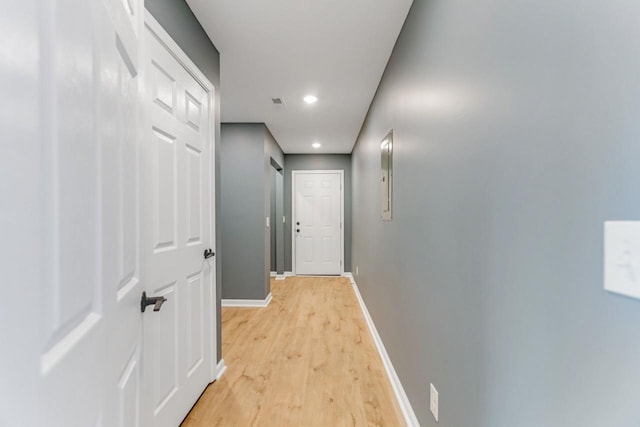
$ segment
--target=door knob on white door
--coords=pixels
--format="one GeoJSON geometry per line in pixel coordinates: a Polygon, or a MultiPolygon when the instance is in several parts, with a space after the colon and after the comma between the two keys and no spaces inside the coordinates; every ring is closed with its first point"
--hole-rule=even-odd
{"type": "Polygon", "coordinates": [[[153,311],[157,312],[160,310],[164,302],[168,301],[164,296],[152,297],[147,297],[146,292],[143,292],[141,299],[141,312],[145,312],[147,306],[154,305],[153,311]]]}

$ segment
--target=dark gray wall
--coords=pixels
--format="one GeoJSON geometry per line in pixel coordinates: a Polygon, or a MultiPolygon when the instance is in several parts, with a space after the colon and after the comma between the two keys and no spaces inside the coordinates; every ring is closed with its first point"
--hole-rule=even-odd
{"type": "Polygon", "coordinates": [[[275,224],[276,218],[276,205],[277,201],[276,192],[276,188],[277,184],[276,177],[278,173],[273,166],[270,169],[271,190],[270,199],[270,218],[271,224],[269,232],[270,238],[270,272],[276,272],[277,268],[277,247],[276,228],[275,224]]]}
{"type": "MultiPolygon", "coordinates": [[[[184,0],[145,0],[145,7],[162,26],[216,88],[215,111],[215,185],[216,240],[214,251],[220,254],[221,246],[220,221],[221,216],[220,205],[220,112],[220,57],[219,53],[206,34],[184,0]]],[[[222,282],[221,261],[219,256],[216,260],[216,277],[217,297],[216,301],[217,313],[217,357],[220,361],[222,347],[221,334],[220,301],[222,293],[221,288],[222,282]]]]}
{"type": "Polygon", "coordinates": [[[291,172],[294,170],[344,170],[344,218],[345,222],[344,235],[344,244],[345,252],[344,256],[345,266],[345,272],[351,272],[351,246],[352,222],[351,201],[352,195],[351,172],[351,155],[347,154],[285,154],[284,195],[284,207],[286,219],[286,223],[284,227],[284,233],[285,263],[284,267],[286,271],[292,271],[292,232],[291,228],[292,220],[292,205],[291,172]]]}
{"type": "Polygon", "coordinates": [[[353,266],[360,268],[356,280],[422,426],[445,427],[636,427],[640,421],[640,302],[603,291],[603,221],[608,219],[639,220],[640,144],[640,55],[638,51],[640,3],[626,0],[595,1],[417,0],[413,5],[375,97],[353,153],[353,266]],[[380,140],[394,128],[394,209],[391,223],[379,220],[380,140]],[[431,381],[439,391],[440,421],[437,425],[429,413],[428,389],[431,381]]]}
{"type": "MultiPolygon", "coordinates": [[[[282,182],[278,180],[271,181],[271,172],[276,165],[281,170],[284,165],[284,153],[267,127],[263,123],[264,135],[264,163],[263,168],[264,172],[263,179],[265,202],[264,216],[266,221],[266,217],[271,215],[271,197],[273,193],[277,196],[278,191],[274,186],[282,182]]],[[[276,241],[278,238],[277,233],[278,229],[271,220],[270,227],[265,234],[265,272],[267,284],[267,295],[270,291],[269,278],[269,273],[271,270],[271,228],[276,232],[276,241]]],[[[276,203],[278,201],[276,196],[276,203]]]]}
{"type": "Polygon", "coordinates": [[[270,209],[271,226],[269,231],[270,235],[270,271],[280,274],[284,274],[284,225],[282,221],[284,213],[283,184],[283,170],[279,165],[277,170],[272,161],[270,170],[271,180],[270,196],[271,200],[270,209]]]}
{"type": "Polygon", "coordinates": [[[264,123],[222,123],[221,210],[222,245],[225,250],[221,252],[222,264],[222,299],[264,299],[270,291],[269,281],[271,244],[270,228],[266,226],[266,218],[271,215],[272,171],[272,159],[280,165],[284,162],[284,154],[264,123]]]}
{"type": "Polygon", "coordinates": [[[264,299],[268,292],[268,272],[265,267],[265,249],[262,241],[268,237],[265,220],[265,204],[270,200],[265,195],[264,187],[265,173],[263,166],[265,133],[263,124],[226,124],[222,125],[221,204],[221,229],[223,250],[220,254],[222,265],[222,299],[264,299]]]}
{"type": "Polygon", "coordinates": [[[285,270],[284,266],[285,264],[284,230],[286,224],[283,223],[282,219],[284,215],[284,177],[283,179],[284,170],[280,170],[276,175],[275,187],[276,199],[276,210],[273,224],[275,225],[276,249],[276,272],[279,274],[283,274],[285,270]]]}

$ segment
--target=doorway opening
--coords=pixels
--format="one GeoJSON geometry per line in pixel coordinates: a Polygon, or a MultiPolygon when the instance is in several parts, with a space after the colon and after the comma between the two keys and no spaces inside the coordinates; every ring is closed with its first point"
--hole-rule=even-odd
{"type": "Polygon", "coordinates": [[[271,276],[283,277],[284,273],[284,258],[285,254],[284,247],[284,224],[285,220],[284,213],[284,181],[283,168],[273,159],[271,159],[270,178],[270,212],[269,216],[270,254],[270,268],[271,276]]]}

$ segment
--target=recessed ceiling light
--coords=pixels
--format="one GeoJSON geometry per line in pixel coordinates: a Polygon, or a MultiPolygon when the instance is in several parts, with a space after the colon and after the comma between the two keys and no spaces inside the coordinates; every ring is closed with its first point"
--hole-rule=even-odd
{"type": "Polygon", "coordinates": [[[303,98],[305,102],[309,104],[313,104],[313,103],[317,102],[318,98],[316,96],[310,95],[308,95],[303,98]]]}
{"type": "Polygon", "coordinates": [[[312,146],[313,148],[317,149],[321,147],[321,144],[316,142],[317,143],[313,143],[312,146]]]}

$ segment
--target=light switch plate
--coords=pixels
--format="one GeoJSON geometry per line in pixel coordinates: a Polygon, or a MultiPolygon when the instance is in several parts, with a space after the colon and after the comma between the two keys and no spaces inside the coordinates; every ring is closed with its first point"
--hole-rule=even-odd
{"type": "Polygon", "coordinates": [[[604,288],[608,291],[635,298],[640,299],[640,221],[606,221],[604,227],[604,288]]]}
{"type": "Polygon", "coordinates": [[[267,216],[266,219],[266,227],[269,228],[270,226],[270,217],[267,216]]]}
{"type": "Polygon", "coordinates": [[[432,383],[431,385],[430,383],[430,410],[432,414],[436,421],[437,423],[438,419],[438,416],[439,398],[438,392],[432,383]]]}

